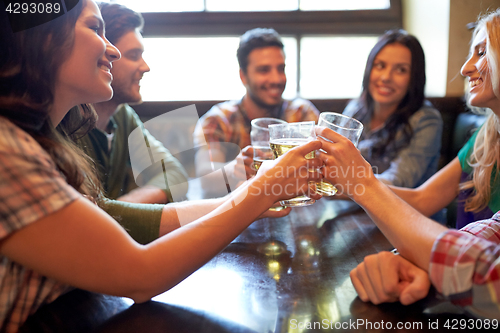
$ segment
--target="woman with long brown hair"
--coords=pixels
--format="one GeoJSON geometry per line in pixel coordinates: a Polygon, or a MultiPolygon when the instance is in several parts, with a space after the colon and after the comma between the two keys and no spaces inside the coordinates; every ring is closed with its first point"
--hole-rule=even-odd
{"type": "MultiPolygon", "coordinates": [[[[99,196],[99,185],[88,163],[69,138],[80,127],[70,126],[72,121],[66,117],[68,110],[77,105],[107,100],[112,96],[110,67],[121,55],[104,37],[104,24],[97,5],[92,0],[82,0],[67,13],[49,22],[21,32],[12,32],[6,13],[0,14],[0,219],[0,323],[4,331],[13,332],[43,304],[52,301],[73,286],[97,292],[129,297],[140,303],[174,286],[213,257],[261,214],[278,201],[308,190],[308,181],[320,179],[314,171],[288,175],[289,170],[318,168],[322,162],[318,159],[305,160],[305,154],[322,146],[318,141],[312,141],[267,164],[250,182],[236,191],[231,198],[209,214],[146,245],[137,243],[108,215],[91,201],[99,196]],[[263,194],[270,185],[274,187],[272,193],[263,194]],[[288,191],[276,191],[277,187],[288,191]]],[[[82,106],[73,111],[75,117],[91,123],[93,113],[90,107],[82,106]]],[[[177,211],[167,205],[163,213],[172,225],[180,225],[177,211]]]]}
{"type": "Polygon", "coordinates": [[[377,178],[387,184],[411,188],[419,186],[432,176],[437,170],[440,153],[443,122],[440,114],[424,96],[424,89],[426,80],[424,51],[416,37],[403,30],[398,29],[386,31],[379,39],[368,56],[363,79],[361,95],[347,105],[343,113],[356,119],[363,123],[364,127],[358,147],[365,159],[372,165],[377,178]]]}

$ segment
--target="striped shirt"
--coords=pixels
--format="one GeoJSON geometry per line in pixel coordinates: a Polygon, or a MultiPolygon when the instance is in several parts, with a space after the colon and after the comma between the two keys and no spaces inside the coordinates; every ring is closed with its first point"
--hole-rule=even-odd
{"type": "Polygon", "coordinates": [[[468,225],[460,230],[449,230],[441,234],[434,243],[429,271],[430,279],[437,290],[453,303],[464,308],[476,316],[481,317],[500,319],[500,212],[497,212],[491,219],[475,222],[468,225]]]}
{"type": "MultiPolygon", "coordinates": [[[[64,207],[80,196],[78,192],[66,183],[65,179],[57,169],[51,158],[32,137],[5,118],[0,116],[0,239],[4,239],[14,232],[64,207]]],[[[8,258],[0,255],[0,321],[3,332],[15,332],[28,316],[36,311],[42,304],[50,302],[69,289],[69,287],[49,278],[45,277],[30,269],[14,262],[8,258]]]]}

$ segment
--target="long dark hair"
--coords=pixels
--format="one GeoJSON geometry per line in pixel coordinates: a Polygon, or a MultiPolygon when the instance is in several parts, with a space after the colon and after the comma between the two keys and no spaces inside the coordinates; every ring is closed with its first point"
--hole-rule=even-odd
{"type": "Polygon", "coordinates": [[[398,151],[408,145],[414,132],[409,123],[409,118],[417,111],[421,108],[424,102],[424,89],[426,81],[425,68],[425,59],[424,52],[417,38],[409,34],[403,30],[400,29],[388,31],[380,37],[378,41],[371,51],[368,57],[365,69],[362,86],[363,90],[359,99],[360,105],[360,109],[356,114],[362,116],[373,112],[374,108],[374,102],[372,97],[369,92],[370,77],[374,61],[379,52],[386,46],[390,44],[400,44],[408,48],[411,53],[411,65],[410,80],[407,93],[402,100],[395,111],[388,119],[385,126],[389,134],[386,141],[372,153],[379,156],[384,154],[386,148],[395,138],[398,128],[403,125],[403,144],[397,147],[398,151]]]}
{"type": "Polygon", "coordinates": [[[93,170],[86,156],[76,146],[71,139],[84,133],[95,124],[96,114],[92,107],[88,105],[83,105],[73,108],[62,123],[55,129],[49,117],[49,112],[53,106],[55,85],[60,66],[70,54],[74,43],[74,31],[76,22],[84,7],[87,0],[81,0],[76,6],[67,13],[51,21],[27,30],[13,33],[7,19],[1,16],[0,23],[0,115],[5,117],[32,136],[50,156],[69,184],[82,193],[96,198],[99,193],[99,186],[93,170]]]}

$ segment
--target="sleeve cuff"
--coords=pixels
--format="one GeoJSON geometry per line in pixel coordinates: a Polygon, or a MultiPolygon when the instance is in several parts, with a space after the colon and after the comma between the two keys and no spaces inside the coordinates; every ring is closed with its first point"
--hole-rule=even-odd
{"type": "Polygon", "coordinates": [[[138,204],[105,199],[100,205],[103,210],[104,210],[120,224],[135,241],[142,244],[146,244],[158,238],[159,236],[160,223],[164,205],[154,204],[138,204]]]}
{"type": "Polygon", "coordinates": [[[465,295],[472,289],[473,283],[481,280],[481,276],[485,273],[484,269],[488,270],[489,265],[481,257],[492,243],[468,233],[455,230],[449,230],[440,234],[436,240],[433,247],[430,260],[429,275],[432,283],[440,293],[446,296],[461,294],[465,295]]]}

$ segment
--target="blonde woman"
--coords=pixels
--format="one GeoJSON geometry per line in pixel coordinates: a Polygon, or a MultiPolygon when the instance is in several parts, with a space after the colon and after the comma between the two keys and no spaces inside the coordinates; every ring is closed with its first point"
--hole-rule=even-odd
{"type": "MultiPolygon", "coordinates": [[[[431,284],[453,303],[463,307],[473,315],[489,318],[500,318],[500,212],[486,220],[470,223],[459,231],[449,230],[422,215],[430,215],[444,206],[457,196],[462,172],[460,155],[441,171],[416,190],[391,189],[376,179],[369,164],[364,160],[350,141],[327,129],[318,129],[317,134],[330,139],[333,143],[322,140],[322,148],[328,153],[323,155],[327,176],[329,168],[355,167],[365,172],[358,172],[352,177],[328,179],[343,186],[348,182],[362,185],[365,190],[363,194],[353,193],[351,197],[365,209],[388,239],[398,249],[400,256],[385,251],[368,257],[350,273],[353,284],[361,300],[375,303],[400,301],[404,304],[409,304],[426,296],[431,284]]],[[[500,10],[480,20],[475,30],[469,58],[462,68],[462,75],[468,77],[470,85],[468,101],[471,105],[490,109],[492,113],[487,122],[477,134],[470,160],[474,180],[461,182],[460,189],[474,189],[465,202],[465,210],[476,211],[488,206],[498,188],[494,177],[500,154],[498,149],[500,106],[499,70],[500,50],[500,10]]]]}

